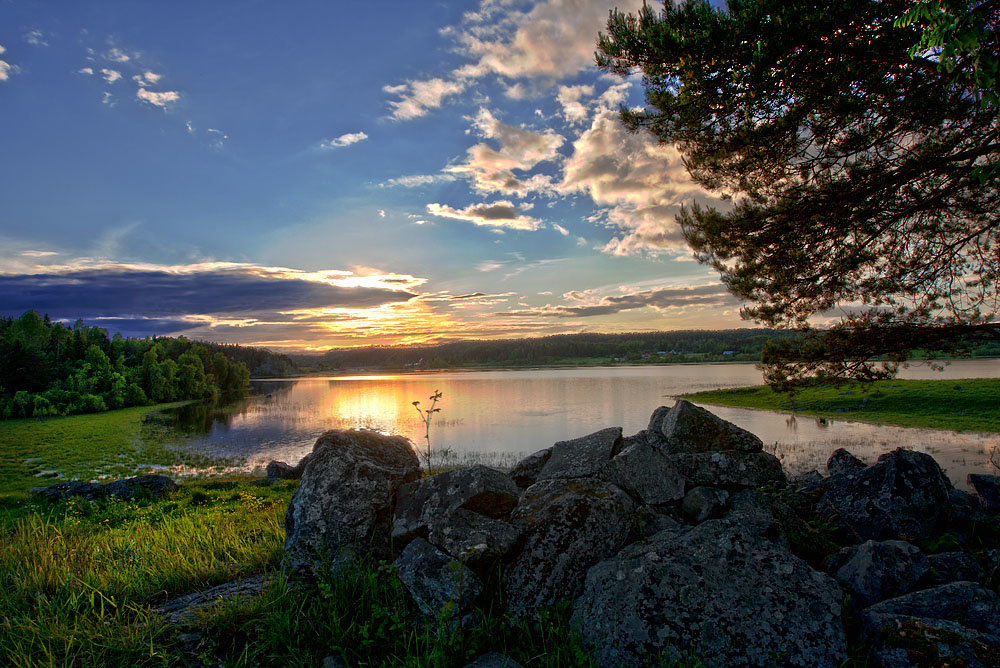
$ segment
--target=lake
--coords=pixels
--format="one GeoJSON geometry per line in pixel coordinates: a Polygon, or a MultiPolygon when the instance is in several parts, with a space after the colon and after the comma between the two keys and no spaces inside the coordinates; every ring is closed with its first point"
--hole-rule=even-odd
{"type": "MultiPolygon", "coordinates": [[[[503,467],[554,442],[582,436],[609,426],[622,426],[626,436],[645,428],[655,407],[672,404],[677,395],[704,390],[762,384],[761,372],[752,365],[710,364],[573,368],[360,375],[251,382],[256,395],[219,409],[194,404],[169,411],[169,419],[189,435],[177,446],[233,460],[236,470],[260,472],[270,459],[294,463],[309,452],[320,433],[332,428],[362,428],[405,435],[419,447],[424,446],[424,426],[411,402],[419,400],[424,408],[435,389],[444,393],[430,430],[432,451],[444,454],[444,463],[481,463],[503,467]]],[[[776,412],[709,406],[714,413],[758,435],[792,475],[824,467],[827,458],[836,447],[845,447],[866,462],[872,462],[881,454],[901,446],[932,454],[962,489],[968,472],[990,472],[989,451],[1000,444],[1000,435],[891,427],[805,417],[776,412]]],[[[1000,360],[959,360],[939,372],[924,365],[912,365],[899,373],[902,379],[1000,377],[1000,360]]]]}

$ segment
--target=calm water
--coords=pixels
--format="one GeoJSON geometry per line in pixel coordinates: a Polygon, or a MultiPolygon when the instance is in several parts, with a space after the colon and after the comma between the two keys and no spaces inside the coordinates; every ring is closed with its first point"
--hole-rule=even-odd
{"type": "MultiPolygon", "coordinates": [[[[309,452],[318,435],[330,428],[363,428],[402,434],[422,446],[424,427],[411,402],[421,399],[423,407],[434,390],[444,393],[431,430],[432,447],[438,452],[449,451],[453,460],[505,466],[556,441],[582,436],[608,426],[623,426],[626,436],[645,428],[655,407],[672,404],[676,395],[703,390],[761,384],[761,374],[753,365],[679,365],[667,366],[620,367],[349,376],[253,382],[261,394],[225,408],[210,411],[200,406],[182,407],[171,414],[190,435],[181,446],[238,460],[243,470],[258,470],[273,458],[293,463],[309,452]]],[[[903,446],[932,454],[961,487],[968,472],[989,472],[988,450],[1000,444],[998,435],[884,427],[841,421],[823,421],[789,414],[709,406],[713,412],[758,435],[781,460],[790,475],[822,467],[833,448],[845,446],[862,459],[871,462],[881,453],[903,446]]],[[[924,366],[911,366],[899,375],[903,378],[945,378],[1000,377],[1000,360],[961,360],[939,372],[924,366]]]]}

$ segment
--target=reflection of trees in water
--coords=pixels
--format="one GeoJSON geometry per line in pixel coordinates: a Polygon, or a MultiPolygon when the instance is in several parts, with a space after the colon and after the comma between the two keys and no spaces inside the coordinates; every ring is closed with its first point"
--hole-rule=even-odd
{"type": "Polygon", "coordinates": [[[239,415],[245,415],[253,402],[252,398],[242,397],[235,400],[208,401],[191,403],[178,407],[162,411],[160,421],[178,430],[190,434],[209,435],[215,427],[227,432],[232,425],[234,418],[239,415]]]}

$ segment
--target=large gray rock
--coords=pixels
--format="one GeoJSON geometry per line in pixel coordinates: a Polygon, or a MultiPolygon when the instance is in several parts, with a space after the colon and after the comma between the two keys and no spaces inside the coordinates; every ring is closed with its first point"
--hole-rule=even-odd
{"type": "Polygon", "coordinates": [[[829,570],[861,607],[867,607],[877,602],[906,593],[912,590],[929,568],[929,560],[917,547],[907,542],[894,540],[879,542],[870,540],[861,544],[845,548],[831,557],[829,570]]]}
{"type": "Polygon", "coordinates": [[[553,445],[551,454],[537,477],[537,481],[561,478],[580,478],[594,475],[615,455],[622,441],[622,429],[618,427],[604,429],[580,438],[558,442],[553,445]]]}
{"type": "Polygon", "coordinates": [[[668,461],[684,478],[690,486],[710,486],[740,488],[755,488],[772,483],[785,483],[785,476],[779,460],[772,455],[762,452],[749,452],[731,450],[723,451],[676,454],[667,456],[668,461]]]}
{"type": "Polygon", "coordinates": [[[853,473],[866,468],[865,464],[847,450],[843,448],[837,448],[831,455],[828,460],[826,465],[828,474],[832,476],[844,473],[853,473]]]}
{"type": "Polygon", "coordinates": [[[686,494],[683,500],[681,509],[685,519],[692,524],[698,524],[708,519],[720,516],[730,495],[724,490],[712,487],[695,487],[686,494]]]}
{"type": "Polygon", "coordinates": [[[603,466],[597,476],[618,486],[643,503],[655,505],[669,503],[683,498],[685,487],[684,478],[667,456],[660,450],[644,440],[634,440],[603,466]]]}
{"type": "Polygon", "coordinates": [[[876,604],[862,613],[863,632],[870,652],[868,665],[886,668],[906,668],[916,665],[939,666],[964,666],[968,668],[985,668],[1000,665],[1000,598],[996,593],[970,582],[957,582],[912,593],[876,604]]]}
{"type": "Polygon", "coordinates": [[[725,518],[753,533],[766,537],[776,544],[788,549],[795,555],[804,559],[811,564],[819,564],[832,553],[837,550],[837,546],[803,521],[789,506],[772,496],[755,489],[745,489],[731,496],[729,500],[730,509],[725,518]]]}
{"type": "Polygon", "coordinates": [[[400,578],[423,614],[438,617],[450,607],[451,616],[457,619],[473,605],[483,591],[483,585],[478,576],[460,562],[439,550],[423,539],[417,538],[408,544],[395,562],[400,578]]]}
{"type": "Polygon", "coordinates": [[[967,475],[967,483],[975,490],[981,501],[983,506],[988,512],[995,513],[1000,512],[1000,477],[994,475],[974,474],[967,475]]]}
{"type": "Polygon", "coordinates": [[[267,479],[274,480],[294,479],[296,480],[300,479],[308,463],[311,454],[306,454],[296,465],[292,466],[283,461],[272,460],[267,464],[266,471],[267,479]]]}
{"type": "Polygon", "coordinates": [[[55,483],[44,488],[32,488],[30,493],[42,496],[51,501],[56,501],[73,496],[82,497],[89,500],[96,500],[110,497],[125,500],[132,500],[138,498],[160,498],[177,489],[177,484],[167,476],[155,474],[148,474],[101,484],[80,481],[55,483]]]}
{"type": "Polygon", "coordinates": [[[285,567],[306,574],[322,563],[327,563],[335,569],[359,557],[370,556],[377,559],[389,558],[392,502],[399,486],[417,478],[420,473],[419,463],[409,440],[398,436],[385,436],[372,431],[333,430],[325,433],[317,440],[299,485],[290,502],[286,515],[285,567]]]}
{"type": "Polygon", "coordinates": [[[575,598],[580,592],[587,570],[592,564],[613,554],[621,548],[630,532],[634,506],[629,496],[613,485],[596,479],[557,479],[541,481],[526,489],[510,520],[522,530],[522,546],[504,573],[503,584],[509,615],[515,620],[531,614],[543,607],[575,598]]]}
{"type": "Polygon", "coordinates": [[[506,522],[489,518],[474,512],[460,508],[440,517],[432,518],[429,523],[428,541],[464,563],[476,569],[484,568],[506,556],[515,545],[520,534],[515,526],[506,522]]]}
{"type": "Polygon", "coordinates": [[[403,485],[399,489],[393,515],[392,536],[398,547],[416,536],[426,536],[429,522],[434,518],[442,517],[459,508],[464,508],[494,519],[506,520],[522,492],[508,476],[501,472],[480,465],[448,471],[403,485]]]}
{"type": "Polygon", "coordinates": [[[612,558],[598,563],[588,571],[584,591],[574,604],[571,623],[581,629],[583,641],[594,650],[601,667],[640,666],[661,653],[667,660],[677,660],[687,650],[701,657],[708,666],[781,666],[838,667],[846,654],[845,632],[840,619],[842,594],[833,579],[810,568],[805,562],[744,527],[725,520],[710,520],[686,532],[667,531],[629,546],[612,558]]]}
{"type": "Polygon", "coordinates": [[[951,484],[935,460],[929,455],[900,448],[892,452],[883,454],[874,465],[852,472],[841,473],[831,477],[827,486],[827,491],[818,504],[818,511],[854,532],[863,540],[899,539],[913,541],[928,539],[945,524],[949,516],[949,492],[951,484]]]}
{"type": "Polygon", "coordinates": [[[525,489],[536,482],[539,474],[547,462],[552,453],[552,448],[550,447],[531,454],[519,461],[510,472],[509,476],[519,488],[525,489]]]}
{"type": "Polygon", "coordinates": [[[737,450],[745,452],[760,452],[763,446],[762,441],[755,435],[685,400],[679,400],[668,411],[661,407],[654,412],[648,430],[662,440],[669,452],[706,452],[722,450],[737,450]]]}
{"type": "Polygon", "coordinates": [[[930,587],[961,581],[965,581],[981,583],[984,578],[984,571],[978,562],[968,553],[958,551],[934,554],[928,556],[929,568],[920,581],[921,588],[930,587]]]}

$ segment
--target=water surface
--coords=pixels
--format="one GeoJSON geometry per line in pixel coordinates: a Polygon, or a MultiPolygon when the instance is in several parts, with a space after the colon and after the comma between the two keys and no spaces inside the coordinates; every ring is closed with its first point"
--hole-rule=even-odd
{"type": "MultiPolygon", "coordinates": [[[[412,374],[381,374],[252,382],[259,394],[219,410],[189,405],[171,413],[190,435],[180,446],[208,454],[239,459],[244,470],[259,470],[272,458],[294,463],[310,451],[318,435],[331,428],[364,428],[408,436],[419,447],[425,447],[424,426],[411,402],[419,399],[424,407],[435,389],[444,393],[431,429],[432,450],[451,453],[451,461],[509,465],[524,455],[563,440],[585,435],[609,426],[622,426],[627,435],[645,428],[655,407],[672,404],[677,395],[704,390],[761,384],[761,372],[752,365],[720,364],[606,367],[496,371],[460,371],[412,374]]],[[[990,472],[989,450],[1000,445],[999,435],[879,426],[836,420],[821,420],[783,413],[713,406],[710,410],[758,435],[792,475],[823,467],[828,456],[836,447],[846,447],[868,463],[898,446],[931,453],[961,487],[968,472],[990,472]]],[[[939,371],[915,364],[899,373],[902,379],[1000,377],[1000,360],[960,360],[939,371]]]]}

